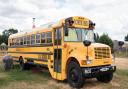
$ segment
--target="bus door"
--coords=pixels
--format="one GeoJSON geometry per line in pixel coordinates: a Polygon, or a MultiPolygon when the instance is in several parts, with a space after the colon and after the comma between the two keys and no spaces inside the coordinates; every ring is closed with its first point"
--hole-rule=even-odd
{"type": "Polygon", "coordinates": [[[62,46],[61,48],[62,42],[62,36],[61,29],[63,28],[58,28],[54,30],[54,47],[53,45],[54,49],[54,77],[59,80],[61,80],[61,74],[62,68],[61,70],[62,58],[62,46]]]}

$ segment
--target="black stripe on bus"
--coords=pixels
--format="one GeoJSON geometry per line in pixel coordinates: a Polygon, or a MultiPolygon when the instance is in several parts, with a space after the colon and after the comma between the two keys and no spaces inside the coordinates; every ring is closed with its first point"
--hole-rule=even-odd
{"type": "Polygon", "coordinates": [[[53,55],[53,53],[49,52],[13,52],[10,51],[6,53],[13,53],[26,54],[44,54],[53,55]]]}
{"type": "Polygon", "coordinates": [[[25,59],[29,61],[33,61],[33,60],[45,62],[49,62],[48,61],[47,59],[42,59],[34,58],[26,57],[25,59]]]}
{"type": "Polygon", "coordinates": [[[12,56],[14,58],[18,58],[20,57],[12,56]]]}
{"type": "Polygon", "coordinates": [[[33,47],[44,47],[53,46],[53,43],[48,43],[50,44],[42,44],[30,45],[24,45],[12,46],[7,47],[9,48],[20,48],[33,47]]]}
{"type": "Polygon", "coordinates": [[[31,65],[35,65],[36,66],[37,65],[44,68],[44,67],[47,68],[49,66],[46,64],[40,64],[33,62],[26,62],[31,65]]]}
{"type": "MultiPolygon", "coordinates": [[[[38,64],[33,62],[33,60],[45,62],[49,62],[48,61],[47,59],[44,59],[32,58],[27,57],[25,58],[28,62],[27,63],[35,65],[39,65],[43,67],[46,67],[47,69],[48,65],[44,64],[38,64]]],[[[20,57],[13,56],[13,58],[18,58],[20,57]]],[[[19,60],[18,60],[14,60],[12,61],[19,62],[19,60]]]]}
{"type": "MultiPolygon", "coordinates": [[[[31,61],[36,60],[37,61],[48,62],[48,60],[46,59],[41,59],[35,58],[25,57],[26,60],[31,61]]],[[[14,58],[18,58],[20,57],[12,56],[14,58]]]]}

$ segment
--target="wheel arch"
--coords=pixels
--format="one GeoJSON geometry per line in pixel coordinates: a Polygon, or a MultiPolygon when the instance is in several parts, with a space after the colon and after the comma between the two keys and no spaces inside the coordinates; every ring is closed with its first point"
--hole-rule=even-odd
{"type": "Polygon", "coordinates": [[[70,57],[69,60],[67,61],[67,64],[66,64],[66,77],[67,77],[67,80],[70,85],[73,86],[74,88],[81,88],[83,85],[84,83],[83,75],[80,67],[79,61],[74,57],[70,57]],[[77,77],[76,78],[74,78],[71,76],[72,74],[77,77]],[[73,72],[72,68],[74,68],[76,72],[73,72]],[[72,62],[71,65],[69,66],[70,62],[72,62]],[[68,70],[68,66],[69,66],[69,70],[68,70]],[[76,73],[74,74],[74,73],[76,73]],[[73,73],[72,73],[73,72],[73,73]],[[76,75],[77,75],[77,76],[76,75]],[[78,77],[79,76],[79,77],[78,77]],[[75,79],[75,80],[74,80],[75,79]]]}
{"type": "MultiPolygon", "coordinates": [[[[80,65],[78,60],[76,59],[78,58],[73,57],[69,57],[67,63],[66,61],[66,66],[65,73],[67,74],[68,67],[69,63],[73,61],[74,62],[78,63],[80,65]]],[[[67,75],[66,76],[67,78],[67,75]]]]}

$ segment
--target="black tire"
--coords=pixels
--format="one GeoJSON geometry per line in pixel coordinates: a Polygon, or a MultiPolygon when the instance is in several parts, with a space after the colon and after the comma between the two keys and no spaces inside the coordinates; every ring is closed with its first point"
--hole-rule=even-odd
{"type": "Polygon", "coordinates": [[[105,73],[107,74],[99,75],[97,78],[97,80],[104,83],[108,83],[112,80],[113,76],[113,73],[105,73]]]}
{"type": "Polygon", "coordinates": [[[24,63],[23,59],[20,59],[20,69],[23,70],[30,70],[30,65],[28,63],[24,63]]]}
{"type": "Polygon", "coordinates": [[[67,78],[68,82],[72,87],[77,88],[81,88],[82,87],[84,83],[83,74],[81,69],[78,63],[73,61],[72,60],[69,64],[67,72],[67,78]]]}

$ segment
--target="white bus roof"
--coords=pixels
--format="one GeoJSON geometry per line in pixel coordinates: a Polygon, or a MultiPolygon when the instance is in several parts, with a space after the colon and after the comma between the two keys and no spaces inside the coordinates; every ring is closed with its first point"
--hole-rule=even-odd
{"type": "Polygon", "coordinates": [[[51,22],[46,24],[40,25],[40,26],[30,30],[27,29],[23,32],[19,32],[15,34],[10,35],[9,38],[14,38],[18,36],[27,34],[27,33],[39,31],[45,28],[50,28],[56,24],[56,22],[51,22]]]}

